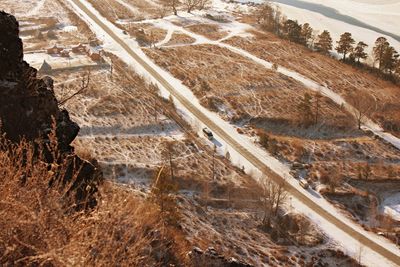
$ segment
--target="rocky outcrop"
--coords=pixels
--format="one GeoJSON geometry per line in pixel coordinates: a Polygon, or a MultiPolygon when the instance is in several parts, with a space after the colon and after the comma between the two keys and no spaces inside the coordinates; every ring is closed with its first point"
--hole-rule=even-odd
{"type": "Polygon", "coordinates": [[[37,78],[37,70],[31,67],[23,59],[23,46],[19,34],[19,24],[13,15],[0,11],[0,132],[10,141],[16,143],[24,139],[30,142],[34,142],[44,151],[46,162],[51,163],[68,163],[67,170],[62,177],[58,177],[64,183],[74,177],[73,185],[70,190],[76,190],[78,199],[87,199],[88,195],[96,191],[96,186],[101,177],[97,169],[93,164],[79,158],[73,152],[73,148],[70,144],[77,137],[79,130],[79,126],[71,120],[67,111],[60,109],[53,90],[53,80],[48,77],[41,79],[37,78]],[[52,152],[46,150],[46,144],[50,143],[49,136],[51,132],[55,132],[59,155],[55,159],[52,152]]]}

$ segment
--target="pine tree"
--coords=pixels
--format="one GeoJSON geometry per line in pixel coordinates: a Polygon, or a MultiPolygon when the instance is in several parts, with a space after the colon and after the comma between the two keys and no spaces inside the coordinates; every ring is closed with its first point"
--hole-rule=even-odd
{"type": "Polygon", "coordinates": [[[313,28],[309,26],[311,25],[308,23],[304,23],[301,30],[301,43],[305,45],[306,46],[308,46],[309,42],[312,38],[313,32],[313,28]]]}
{"type": "Polygon", "coordinates": [[[299,22],[295,21],[288,19],[290,20],[285,21],[283,25],[283,33],[286,38],[294,42],[300,43],[301,35],[301,26],[297,23],[299,22]]]}
{"type": "Polygon", "coordinates": [[[398,59],[396,63],[395,72],[399,77],[400,75],[400,59],[398,59]]]}
{"type": "Polygon", "coordinates": [[[346,60],[346,56],[347,54],[352,52],[354,48],[353,47],[353,43],[354,45],[355,41],[352,37],[351,33],[347,32],[346,32],[342,34],[339,41],[337,41],[338,46],[337,44],[336,50],[339,54],[343,54],[343,61],[345,61],[346,60]]]}
{"type": "Polygon", "coordinates": [[[315,48],[316,50],[325,54],[328,54],[330,50],[332,50],[333,45],[332,44],[332,39],[330,34],[329,31],[325,30],[318,36],[318,39],[316,43],[315,44],[315,48]]]}
{"type": "Polygon", "coordinates": [[[363,60],[367,59],[368,55],[365,51],[365,47],[366,49],[368,46],[367,44],[361,41],[360,41],[354,49],[352,55],[351,53],[351,57],[359,63],[362,58],[363,60]]]}
{"type": "Polygon", "coordinates": [[[383,54],[381,61],[382,66],[381,69],[382,71],[386,71],[392,74],[396,66],[397,61],[399,57],[399,55],[395,49],[391,46],[390,46],[386,48],[383,54]]]}
{"type": "Polygon", "coordinates": [[[379,63],[379,69],[382,70],[383,66],[383,60],[385,53],[385,51],[391,46],[385,37],[380,37],[376,40],[375,45],[375,46],[373,49],[373,53],[375,61],[379,63]]]}

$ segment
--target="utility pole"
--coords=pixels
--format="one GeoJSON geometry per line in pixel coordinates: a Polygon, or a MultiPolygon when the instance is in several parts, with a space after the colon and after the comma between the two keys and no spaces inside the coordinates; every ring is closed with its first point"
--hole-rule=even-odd
{"type": "Polygon", "coordinates": [[[170,142],[167,146],[168,152],[169,161],[170,165],[170,170],[172,182],[174,179],[173,165],[172,158],[172,145],[170,142]]]}
{"type": "Polygon", "coordinates": [[[158,121],[157,110],[157,98],[158,97],[154,96],[154,113],[155,121],[156,125],[158,121]]]}
{"type": "Polygon", "coordinates": [[[215,172],[215,160],[216,148],[217,150],[215,143],[214,145],[213,151],[212,164],[212,180],[215,180],[215,175],[216,177],[215,172]]]}

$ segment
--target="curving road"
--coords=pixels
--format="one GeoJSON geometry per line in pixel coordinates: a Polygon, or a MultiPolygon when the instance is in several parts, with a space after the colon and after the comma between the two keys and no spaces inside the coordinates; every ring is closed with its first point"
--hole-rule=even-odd
{"type": "Polygon", "coordinates": [[[82,3],[78,0],[69,0],[73,3],[92,20],[108,35],[117,43],[137,62],[162,85],[168,90],[170,94],[180,102],[189,112],[221,138],[252,164],[266,175],[275,181],[284,183],[288,192],[297,199],[331,223],[367,247],[373,250],[400,267],[400,256],[394,253],[377,243],[373,240],[357,231],[350,226],[340,220],[307,197],[305,194],[289,183],[282,177],[273,171],[250,151],[240,144],[240,141],[235,140],[230,134],[204,114],[184,96],[179,92],[163,77],[152,67],[131,49],[127,43],[119,37],[103,22],[91,11],[82,3]]]}

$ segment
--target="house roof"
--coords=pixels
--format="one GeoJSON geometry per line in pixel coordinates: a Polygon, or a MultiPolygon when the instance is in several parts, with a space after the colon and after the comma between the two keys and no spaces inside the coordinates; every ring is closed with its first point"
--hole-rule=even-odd
{"type": "Polygon", "coordinates": [[[51,71],[52,69],[51,65],[46,62],[46,60],[44,60],[39,70],[40,71],[51,71]]]}

